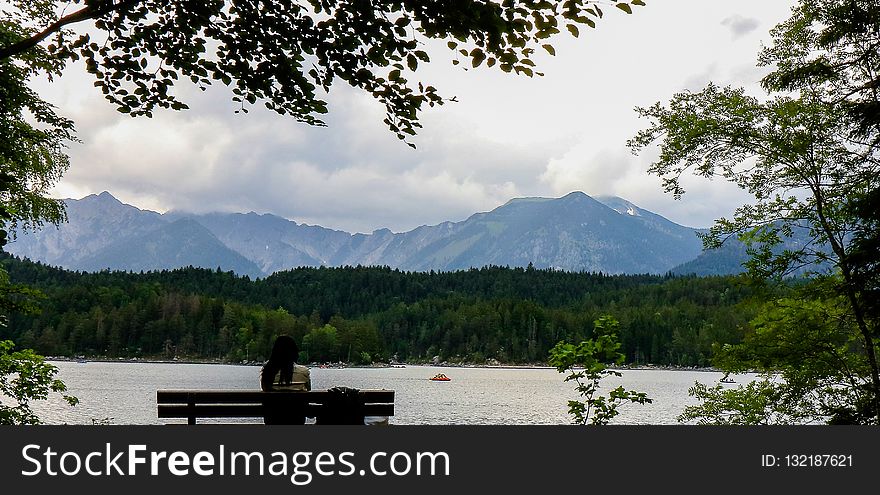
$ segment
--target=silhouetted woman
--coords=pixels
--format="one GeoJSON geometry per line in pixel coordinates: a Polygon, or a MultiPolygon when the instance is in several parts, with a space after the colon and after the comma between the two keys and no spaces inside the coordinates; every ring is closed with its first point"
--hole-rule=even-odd
{"type": "MultiPolygon", "coordinates": [[[[282,335],[277,338],[273,346],[269,360],[263,366],[260,373],[260,382],[262,391],[307,391],[311,389],[310,372],[306,366],[295,364],[300,350],[291,336],[282,335]]],[[[282,408],[277,403],[281,398],[270,398],[263,403],[266,408],[264,419],[266,424],[304,424],[305,416],[299,414],[293,415],[284,413],[282,408]]]]}

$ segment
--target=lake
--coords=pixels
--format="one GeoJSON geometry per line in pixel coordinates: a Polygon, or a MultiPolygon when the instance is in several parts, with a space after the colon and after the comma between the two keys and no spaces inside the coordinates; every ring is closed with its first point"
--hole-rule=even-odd
{"type": "MultiPolygon", "coordinates": [[[[345,386],[362,389],[383,388],[395,390],[395,414],[391,424],[566,424],[571,421],[567,413],[567,401],[577,397],[572,384],[563,382],[563,375],[552,369],[483,368],[442,368],[426,366],[408,366],[404,368],[311,368],[313,389],[345,386]],[[441,371],[453,379],[448,382],[433,382],[427,379],[441,371]]],[[[162,424],[175,420],[158,420],[156,412],[156,389],[258,389],[259,367],[211,364],[104,362],[53,362],[60,370],[59,376],[80,401],[76,407],[67,407],[59,400],[35,403],[34,407],[47,424],[90,424],[95,420],[108,420],[113,424],[162,424]]],[[[654,401],[651,405],[625,405],[613,424],[673,424],[685,406],[696,403],[686,392],[696,381],[708,384],[718,383],[722,373],[702,371],[644,369],[640,370],[623,370],[620,378],[611,377],[602,382],[605,390],[621,385],[629,389],[646,392],[654,401]]],[[[741,375],[733,377],[741,383],[752,377],[741,375]]]]}

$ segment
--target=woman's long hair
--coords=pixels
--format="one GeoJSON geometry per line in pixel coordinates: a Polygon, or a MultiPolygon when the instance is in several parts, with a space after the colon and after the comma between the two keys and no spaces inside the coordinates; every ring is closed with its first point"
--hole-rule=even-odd
{"type": "Polygon", "coordinates": [[[293,338],[287,335],[283,335],[276,338],[269,358],[263,370],[262,379],[265,385],[271,386],[276,375],[280,370],[280,384],[289,384],[292,382],[294,365],[299,353],[299,349],[293,338]]]}

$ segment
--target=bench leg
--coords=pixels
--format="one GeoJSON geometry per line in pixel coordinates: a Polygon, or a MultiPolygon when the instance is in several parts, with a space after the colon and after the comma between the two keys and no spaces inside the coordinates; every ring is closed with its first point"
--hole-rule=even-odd
{"type": "Polygon", "coordinates": [[[191,403],[188,403],[189,414],[187,420],[188,418],[188,425],[195,425],[196,423],[196,418],[195,403],[193,402],[189,402],[191,403]]]}

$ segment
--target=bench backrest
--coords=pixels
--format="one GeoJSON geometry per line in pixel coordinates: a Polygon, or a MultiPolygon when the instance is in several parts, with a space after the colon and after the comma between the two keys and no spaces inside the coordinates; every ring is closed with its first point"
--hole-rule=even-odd
{"type": "Polygon", "coordinates": [[[243,390],[158,390],[157,395],[158,418],[187,418],[189,424],[195,424],[197,418],[228,418],[263,417],[270,411],[279,411],[317,418],[320,424],[322,418],[338,417],[342,414],[349,417],[359,417],[362,425],[364,416],[394,416],[394,390],[358,390],[357,399],[352,401],[340,401],[340,395],[326,390],[317,390],[298,392],[270,392],[243,390]]]}

